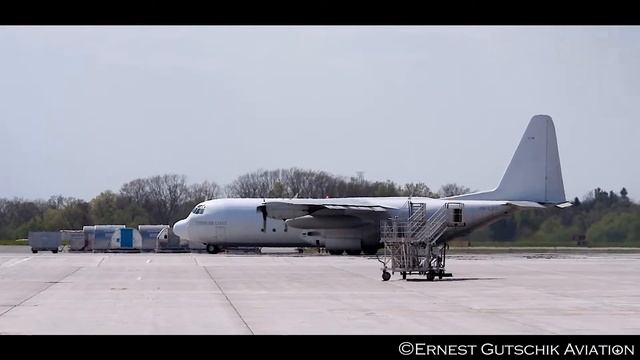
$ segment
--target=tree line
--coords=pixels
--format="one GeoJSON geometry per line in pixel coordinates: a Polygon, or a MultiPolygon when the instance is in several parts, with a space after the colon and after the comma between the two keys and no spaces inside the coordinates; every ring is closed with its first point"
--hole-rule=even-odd
{"type": "MultiPolygon", "coordinates": [[[[53,231],[61,229],[81,229],[84,225],[105,224],[122,224],[133,227],[143,224],[172,224],[185,217],[194,206],[203,201],[223,197],[304,198],[348,197],[369,196],[373,197],[396,196],[430,197],[435,198],[456,195],[470,192],[469,188],[453,183],[442,186],[438,191],[434,191],[424,182],[400,184],[390,181],[371,181],[359,176],[350,177],[338,176],[322,171],[288,168],[290,169],[259,170],[242,175],[224,187],[214,182],[207,181],[188,185],[186,176],[173,174],[161,175],[133,180],[122,185],[119,191],[104,191],[89,201],[70,197],[54,196],[47,200],[6,199],[0,198],[0,239],[12,239],[25,238],[29,231],[53,231]]],[[[631,201],[625,188],[617,192],[596,188],[581,199],[575,198],[573,207],[566,209],[528,210],[522,211],[474,232],[462,240],[467,244],[478,245],[530,245],[548,246],[575,245],[583,239],[588,245],[607,246],[640,246],[640,206],[631,201]]]]}
{"type": "Polygon", "coordinates": [[[428,197],[449,196],[469,191],[469,189],[456,184],[448,184],[442,187],[439,192],[434,192],[424,183],[397,184],[391,181],[370,181],[360,177],[345,177],[319,171],[290,168],[291,169],[259,170],[240,176],[228,185],[223,187],[214,182],[207,181],[188,185],[186,176],[174,174],[161,175],[133,180],[122,185],[118,192],[104,191],[89,201],[57,195],[47,200],[8,199],[0,198],[0,239],[12,239],[25,238],[29,231],[53,231],[63,229],[81,229],[84,225],[105,224],[121,224],[133,227],[143,224],[172,224],[188,215],[192,208],[200,202],[221,197],[312,198],[362,196],[424,196],[428,197]]]}
{"type": "Polygon", "coordinates": [[[572,202],[574,206],[564,209],[526,210],[517,213],[470,234],[465,240],[473,245],[511,245],[534,246],[574,246],[579,245],[612,247],[627,246],[640,246],[640,206],[629,199],[626,188],[622,188],[619,192],[605,191],[598,187],[584,196],[581,201],[577,196],[572,202]]]}

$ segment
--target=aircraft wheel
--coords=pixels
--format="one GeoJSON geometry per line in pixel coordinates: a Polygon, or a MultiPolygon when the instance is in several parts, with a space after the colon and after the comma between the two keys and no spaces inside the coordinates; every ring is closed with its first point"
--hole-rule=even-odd
{"type": "Polygon", "coordinates": [[[36,250],[32,249],[32,253],[34,253],[34,254],[38,252],[38,250],[36,250]]]}
{"type": "Polygon", "coordinates": [[[387,281],[390,280],[391,276],[391,274],[389,272],[385,271],[383,271],[382,275],[382,279],[383,281],[387,281]]]}
{"type": "Polygon", "coordinates": [[[405,272],[400,273],[402,274],[403,281],[404,280],[406,280],[407,273],[405,272]]]}
{"type": "Polygon", "coordinates": [[[334,255],[342,255],[342,254],[344,250],[328,250],[329,254],[334,255]]]}
{"type": "Polygon", "coordinates": [[[212,244],[207,244],[206,248],[207,252],[211,254],[215,254],[219,252],[220,250],[216,245],[212,244]]]}
{"type": "Polygon", "coordinates": [[[53,252],[52,253],[56,254],[57,252],[58,254],[58,250],[56,249],[51,251],[53,252]]]}
{"type": "Polygon", "coordinates": [[[346,250],[346,253],[349,255],[355,256],[356,255],[360,255],[361,251],[362,250],[346,250]]]}

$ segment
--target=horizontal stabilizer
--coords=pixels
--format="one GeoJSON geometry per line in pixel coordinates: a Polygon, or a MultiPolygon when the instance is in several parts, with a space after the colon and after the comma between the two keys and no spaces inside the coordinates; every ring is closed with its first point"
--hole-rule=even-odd
{"type": "Polygon", "coordinates": [[[511,201],[506,203],[517,207],[534,208],[545,208],[545,206],[540,204],[536,202],[524,201],[511,201]]]}
{"type": "Polygon", "coordinates": [[[567,208],[573,206],[573,204],[572,203],[567,201],[568,202],[559,203],[561,204],[556,204],[555,206],[562,209],[565,208],[567,208]]]}

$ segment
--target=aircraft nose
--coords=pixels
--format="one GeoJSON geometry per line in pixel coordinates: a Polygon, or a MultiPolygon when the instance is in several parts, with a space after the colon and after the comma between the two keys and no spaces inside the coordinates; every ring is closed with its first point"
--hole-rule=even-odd
{"type": "Polygon", "coordinates": [[[187,220],[183,219],[175,223],[173,227],[173,232],[177,235],[182,239],[184,239],[188,240],[189,238],[189,225],[187,220]]]}

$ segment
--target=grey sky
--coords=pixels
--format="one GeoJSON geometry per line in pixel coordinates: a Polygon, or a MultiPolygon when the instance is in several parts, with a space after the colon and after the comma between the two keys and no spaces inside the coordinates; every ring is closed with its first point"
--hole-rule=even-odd
{"type": "Polygon", "coordinates": [[[118,190],[122,184],[135,178],[167,173],[186,174],[190,182],[212,180],[224,185],[248,171],[296,166],[350,176],[361,170],[371,180],[424,181],[435,189],[448,182],[457,182],[478,190],[492,188],[498,183],[528,122],[534,114],[550,114],[555,120],[567,197],[581,196],[596,186],[618,190],[625,185],[635,199],[640,198],[640,141],[640,27],[0,27],[0,197],[47,198],[55,193],[89,199],[106,189],[118,190]]]}

